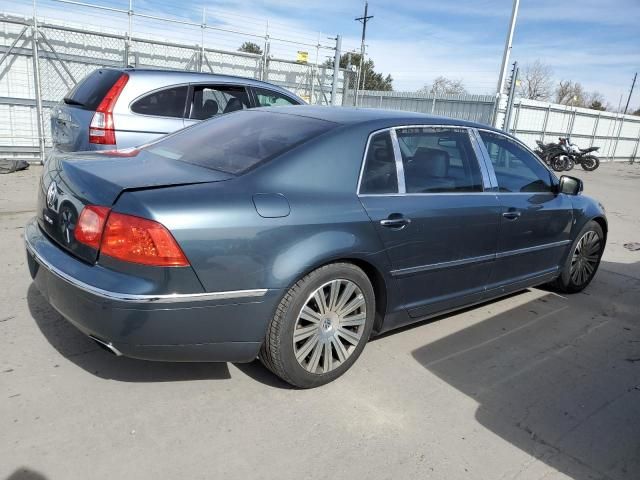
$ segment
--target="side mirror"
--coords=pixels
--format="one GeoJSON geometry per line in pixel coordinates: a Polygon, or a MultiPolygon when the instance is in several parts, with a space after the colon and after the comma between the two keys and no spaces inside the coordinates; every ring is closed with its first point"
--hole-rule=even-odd
{"type": "Polygon", "coordinates": [[[577,195],[583,191],[583,184],[582,180],[574,177],[564,175],[560,177],[558,185],[558,192],[563,193],[569,195],[577,195]]]}

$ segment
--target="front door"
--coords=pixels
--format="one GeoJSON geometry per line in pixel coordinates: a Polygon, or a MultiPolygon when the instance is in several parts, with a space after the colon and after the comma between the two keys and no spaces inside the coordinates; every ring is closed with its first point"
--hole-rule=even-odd
{"type": "Polygon", "coordinates": [[[535,278],[553,275],[557,271],[571,241],[570,236],[573,217],[572,202],[566,195],[555,193],[551,174],[536,157],[516,141],[499,133],[480,130],[479,132],[495,174],[494,180],[497,184],[499,201],[501,206],[501,223],[496,259],[488,288],[505,291],[515,289],[524,284],[531,283],[535,278]]]}
{"type": "Polygon", "coordinates": [[[423,317],[480,299],[488,280],[496,249],[500,215],[500,207],[495,193],[485,192],[484,164],[479,163],[466,128],[447,127],[411,127],[379,132],[372,136],[369,143],[359,191],[361,202],[375,225],[389,257],[392,268],[391,275],[395,278],[410,316],[414,318],[423,317]]]}

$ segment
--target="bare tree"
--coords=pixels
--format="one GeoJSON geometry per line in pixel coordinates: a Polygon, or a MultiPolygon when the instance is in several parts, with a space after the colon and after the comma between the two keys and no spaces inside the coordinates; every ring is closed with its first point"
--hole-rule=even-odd
{"type": "Polygon", "coordinates": [[[585,106],[591,109],[604,111],[609,110],[605,100],[604,95],[597,91],[593,91],[586,94],[585,102],[585,106]]]}
{"type": "Polygon", "coordinates": [[[580,82],[573,82],[569,80],[561,80],[555,90],[555,101],[560,104],[576,106],[584,106],[586,102],[586,93],[580,82]]]}
{"type": "Polygon", "coordinates": [[[439,77],[435,78],[432,84],[426,84],[416,92],[421,94],[442,95],[462,95],[468,93],[465,87],[462,79],[450,79],[440,75],[439,77]]]}
{"type": "Polygon", "coordinates": [[[520,90],[522,97],[534,100],[548,100],[551,96],[553,89],[553,72],[550,66],[544,64],[539,60],[535,60],[535,62],[526,66],[523,71],[522,82],[520,86],[520,90]]]}

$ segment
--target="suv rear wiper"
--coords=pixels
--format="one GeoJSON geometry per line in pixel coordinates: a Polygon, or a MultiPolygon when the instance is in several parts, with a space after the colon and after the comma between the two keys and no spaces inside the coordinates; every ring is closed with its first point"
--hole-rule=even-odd
{"type": "Polygon", "coordinates": [[[65,104],[72,105],[85,106],[85,104],[74,99],[69,97],[64,97],[63,100],[65,104]]]}

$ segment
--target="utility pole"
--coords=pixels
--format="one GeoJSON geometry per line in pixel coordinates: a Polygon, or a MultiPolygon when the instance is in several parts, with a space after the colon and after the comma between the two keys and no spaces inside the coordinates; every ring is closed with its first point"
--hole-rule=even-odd
{"type": "Polygon", "coordinates": [[[634,76],[631,88],[629,94],[624,111],[624,114],[628,113],[627,112],[630,101],[635,85],[637,77],[637,71],[634,76]]]}
{"type": "Polygon", "coordinates": [[[504,121],[503,130],[508,133],[510,132],[510,124],[517,85],[519,73],[518,63],[514,61],[511,77],[510,84],[508,101],[505,113],[505,117],[504,121]]]}
{"type": "Polygon", "coordinates": [[[363,65],[365,49],[366,30],[367,22],[374,17],[368,15],[368,2],[365,2],[364,15],[355,19],[357,21],[362,22],[362,32],[361,43],[360,58],[359,67],[356,80],[356,86],[354,98],[354,106],[358,105],[357,104],[357,99],[358,91],[360,87],[360,82],[363,65]]]}
{"type": "MultiPolygon", "coordinates": [[[[337,35],[336,39],[336,45],[334,54],[334,58],[333,75],[331,93],[331,105],[335,106],[336,102],[337,88],[339,77],[340,67],[341,45],[342,38],[341,35],[337,35]]],[[[342,81],[346,81],[346,73],[345,75],[342,81]]]]}
{"type": "Polygon", "coordinates": [[[497,88],[498,101],[503,91],[509,62],[509,59],[512,47],[512,43],[519,6],[519,0],[513,0],[513,4],[510,25],[504,49],[501,68],[497,88]]]}

